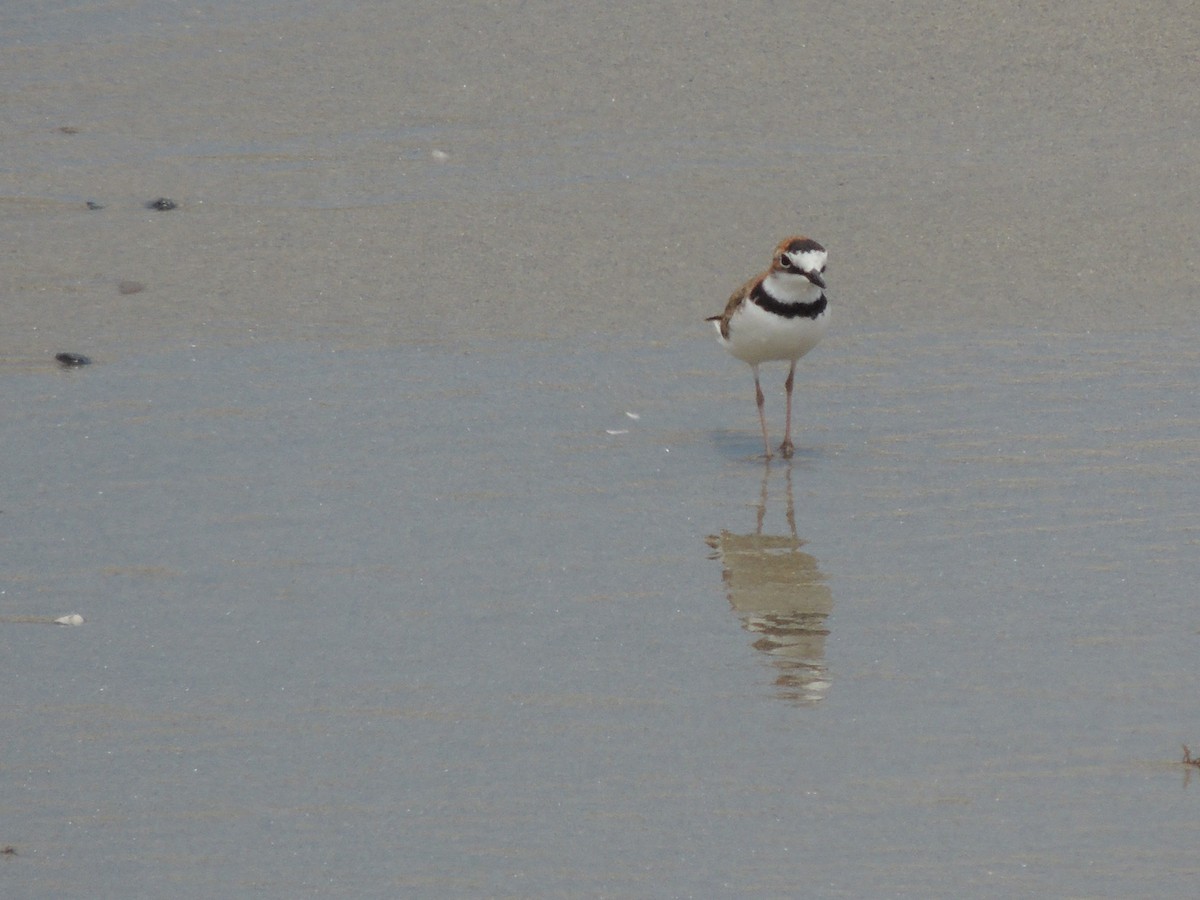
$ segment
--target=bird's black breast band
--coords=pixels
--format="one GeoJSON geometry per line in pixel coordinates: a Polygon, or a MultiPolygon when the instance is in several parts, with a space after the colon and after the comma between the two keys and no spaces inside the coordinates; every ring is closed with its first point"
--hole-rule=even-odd
{"type": "Polygon", "coordinates": [[[823,293],[818,300],[811,303],[799,303],[793,304],[780,302],[766,292],[760,284],[753,289],[750,299],[765,310],[789,319],[799,317],[816,319],[826,310],[828,301],[823,293]]]}

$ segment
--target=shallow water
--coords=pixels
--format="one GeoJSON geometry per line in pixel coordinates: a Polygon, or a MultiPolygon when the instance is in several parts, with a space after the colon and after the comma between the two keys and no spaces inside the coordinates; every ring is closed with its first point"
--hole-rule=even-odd
{"type": "MultiPolygon", "coordinates": [[[[345,352],[310,343],[131,357],[79,370],[6,374],[6,613],[86,616],[80,628],[3,624],[6,840],[19,854],[4,863],[9,896],[176,895],[291,893],[668,896],[760,894],[1000,896],[1023,893],[1111,896],[1183,894],[1195,873],[1189,831],[1196,807],[1179,746],[1196,738],[1195,619],[1199,355],[1190,335],[1066,336],[1015,330],[995,337],[892,335],[832,338],[805,362],[795,460],[761,463],[749,373],[706,339],[658,342],[345,352]]],[[[777,424],[783,391],[774,385],[767,406],[777,424]]]]}

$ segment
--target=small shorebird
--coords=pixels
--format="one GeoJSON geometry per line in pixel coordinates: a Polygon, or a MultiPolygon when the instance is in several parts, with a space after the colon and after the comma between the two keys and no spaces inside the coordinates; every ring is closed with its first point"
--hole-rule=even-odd
{"type": "Polygon", "coordinates": [[[827,252],[818,242],[802,236],[787,237],[776,247],[770,268],[747,282],[731,295],[723,313],[706,319],[715,325],[720,343],[735,357],[749,364],[754,374],[756,397],[766,457],[772,457],[764,411],[764,397],[759,380],[759,364],[773,360],[790,361],[790,367],[786,381],[787,407],[784,439],[779,449],[784,458],[791,458],[794,448],[791,438],[792,397],[796,362],[813,348],[823,337],[829,323],[829,305],[824,293],[827,252]]]}

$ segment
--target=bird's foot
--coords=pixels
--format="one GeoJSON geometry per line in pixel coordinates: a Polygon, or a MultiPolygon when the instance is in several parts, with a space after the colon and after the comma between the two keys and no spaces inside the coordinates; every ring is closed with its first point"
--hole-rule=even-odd
{"type": "Polygon", "coordinates": [[[783,441],[779,449],[782,456],[786,459],[792,458],[794,450],[794,446],[790,438],[783,441]]]}

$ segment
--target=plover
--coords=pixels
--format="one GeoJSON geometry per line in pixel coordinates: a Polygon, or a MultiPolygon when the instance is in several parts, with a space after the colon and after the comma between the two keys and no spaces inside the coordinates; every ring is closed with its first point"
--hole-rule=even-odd
{"type": "Polygon", "coordinates": [[[723,313],[707,319],[715,324],[720,343],[735,357],[750,365],[754,375],[757,402],[766,458],[772,457],[764,411],[764,397],[759,380],[759,364],[773,360],[788,361],[790,365],[786,382],[787,406],[784,439],[779,449],[784,458],[791,458],[794,448],[791,438],[792,398],[796,363],[820,341],[828,326],[830,313],[823,274],[826,268],[827,252],[817,241],[801,236],[792,236],[781,241],[775,249],[770,268],[747,282],[731,295],[723,313]]]}

